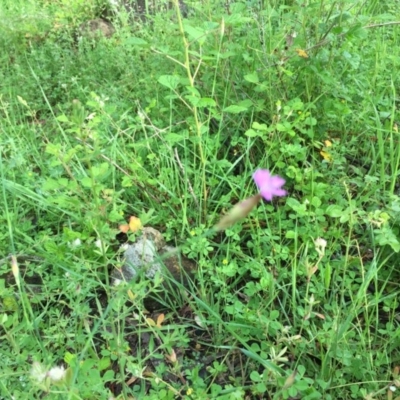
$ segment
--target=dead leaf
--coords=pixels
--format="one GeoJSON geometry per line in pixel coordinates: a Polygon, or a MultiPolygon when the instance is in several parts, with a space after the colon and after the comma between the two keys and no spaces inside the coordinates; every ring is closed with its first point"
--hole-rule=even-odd
{"type": "Polygon", "coordinates": [[[177,361],[177,357],[175,352],[173,348],[171,351],[171,354],[169,355],[167,355],[167,357],[171,363],[176,363],[177,361]]]}
{"type": "Polygon", "coordinates": [[[127,233],[129,230],[129,225],[127,224],[121,224],[123,225],[119,225],[119,230],[123,233],[127,233]]]}
{"type": "Polygon", "coordinates": [[[315,315],[321,319],[325,320],[325,316],[323,314],[314,312],[315,315]]]}
{"type": "Polygon", "coordinates": [[[165,315],[162,313],[160,314],[159,314],[157,318],[157,322],[156,326],[159,328],[161,328],[161,326],[165,319],[165,315]]]}
{"type": "Polygon", "coordinates": [[[283,388],[283,390],[287,389],[292,386],[295,382],[295,378],[297,373],[297,370],[294,370],[292,374],[289,375],[285,381],[283,388]]]}
{"type": "Polygon", "coordinates": [[[129,386],[133,384],[138,378],[139,377],[133,376],[130,379],[124,383],[128,386],[129,386]]]}
{"type": "Polygon", "coordinates": [[[318,266],[315,266],[311,267],[311,266],[307,268],[307,276],[309,281],[314,274],[315,274],[318,269],[318,266]]]}

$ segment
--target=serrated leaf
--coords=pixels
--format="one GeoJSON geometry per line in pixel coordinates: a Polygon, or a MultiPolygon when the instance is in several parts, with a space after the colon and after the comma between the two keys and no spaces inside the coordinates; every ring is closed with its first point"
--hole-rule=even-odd
{"type": "Polygon", "coordinates": [[[104,177],[108,171],[109,167],[109,164],[107,163],[101,163],[101,164],[93,166],[91,169],[91,173],[93,177],[97,179],[101,178],[105,178],[104,177]]]}
{"type": "Polygon", "coordinates": [[[286,204],[290,207],[297,213],[300,215],[305,215],[307,211],[306,212],[307,208],[306,205],[301,203],[296,199],[292,198],[288,198],[286,204]]]}
{"type": "Polygon", "coordinates": [[[158,78],[158,82],[162,85],[172,90],[176,89],[180,83],[181,80],[179,76],[173,75],[163,75],[158,78]]]}
{"type": "Polygon", "coordinates": [[[343,210],[340,206],[336,205],[331,205],[327,207],[325,211],[325,214],[333,218],[338,218],[343,216],[343,210]]]}
{"type": "Polygon", "coordinates": [[[197,27],[193,27],[187,24],[184,27],[184,29],[187,33],[191,40],[197,41],[201,44],[204,44],[204,42],[206,38],[206,33],[204,30],[200,29],[197,27]]]}
{"type": "Polygon", "coordinates": [[[163,137],[167,143],[168,142],[169,144],[173,144],[182,142],[185,138],[185,136],[181,134],[177,134],[172,132],[163,136],[163,137]]]}
{"type": "Polygon", "coordinates": [[[248,110],[248,108],[243,106],[233,105],[226,107],[223,111],[228,113],[237,114],[248,110]]]}
{"type": "Polygon", "coordinates": [[[80,180],[83,187],[90,188],[92,187],[93,183],[91,178],[89,177],[85,177],[80,180]]]}
{"type": "Polygon", "coordinates": [[[259,82],[259,78],[257,73],[255,72],[253,72],[253,73],[245,75],[244,78],[247,81],[253,83],[257,83],[259,82]]]}
{"type": "Polygon", "coordinates": [[[198,107],[215,107],[216,105],[216,103],[214,99],[210,98],[200,98],[197,104],[198,107]]]}
{"type": "Polygon", "coordinates": [[[379,233],[376,236],[376,240],[380,246],[384,246],[387,245],[391,247],[394,252],[398,253],[400,250],[400,243],[397,238],[395,234],[393,232],[389,227],[382,228],[384,229],[374,231],[379,233]]]}
{"type": "Polygon", "coordinates": [[[61,150],[61,144],[57,143],[58,144],[48,143],[46,147],[45,152],[52,155],[58,156],[61,150]]]}
{"type": "Polygon", "coordinates": [[[143,46],[147,45],[147,42],[141,38],[135,37],[130,37],[126,39],[123,44],[126,45],[139,46],[143,46]]]}
{"type": "Polygon", "coordinates": [[[69,122],[69,120],[67,116],[63,114],[62,114],[58,116],[57,117],[56,119],[60,122],[69,122]]]}
{"type": "Polygon", "coordinates": [[[245,136],[252,137],[259,137],[263,136],[262,133],[256,131],[252,129],[248,129],[245,133],[245,136]]]}
{"type": "Polygon", "coordinates": [[[45,191],[56,190],[60,188],[60,184],[59,181],[51,178],[47,178],[42,187],[43,190],[45,191]]]}
{"type": "Polygon", "coordinates": [[[268,126],[265,124],[261,124],[257,122],[255,122],[252,124],[252,128],[257,130],[268,131],[268,126]]]}
{"type": "Polygon", "coordinates": [[[131,187],[133,186],[133,182],[131,177],[129,176],[123,176],[122,179],[122,184],[121,182],[122,187],[126,188],[127,187],[131,187]]]}

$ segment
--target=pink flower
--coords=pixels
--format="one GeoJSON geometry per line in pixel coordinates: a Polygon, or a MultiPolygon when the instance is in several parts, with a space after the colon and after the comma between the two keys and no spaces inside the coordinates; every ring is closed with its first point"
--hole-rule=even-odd
{"type": "Polygon", "coordinates": [[[285,184],[285,180],[279,176],[272,176],[269,170],[257,169],[253,175],[254,181],[258,187],[261,195],[266,201],[271,201],[274,196],[284,196],[288,193],[281,187],[285,184]]]}

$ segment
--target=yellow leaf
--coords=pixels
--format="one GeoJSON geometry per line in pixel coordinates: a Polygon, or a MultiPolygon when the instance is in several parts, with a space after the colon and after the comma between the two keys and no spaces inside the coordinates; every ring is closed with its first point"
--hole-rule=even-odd
{"type": "Polygon", "coordinates": [[[129,222],[129,227],[132,232],[136,232],[140,230],[142,228],[142,224],[139,218],[132,216],[131,215],[129,222]]]}
{"type": "Polygon", "coordinates": [[[173,363],[177,362],[177,357],[175,352],[173,348],[171,351],[171,354],[169,355],[167,355],[167,357],[169,360],[170,361],[173,363]]]}
{"type": "Polygon", "coordinates": [[[326,140],[324,141],[325,147],[331,147],[332,146],[332,142],[330,140],[326,140]]]}
{"type": "Polygon", "coordinates": [[[147,321],[148,325],[152,326],[156,326],[156,324],[154,320],[150,318],[146,318],[146,323],[147,321]]]}
{"type": "Polygon", "coordinates": [[[306,51],[298,48],[299,49],[296,49],[297,54],[301,57],[303,58],[307,58],[309,57],[306,51]]]}
{"type": "Polygon", "coordinates": [[[129,298],[132,302],[134,300],[136,296],[132,291],[132,290],[129,289],[127,292],[129,298]]]}
{"type": "Polygon", "coordinates": [[[158,315],[157,320],[157,324],[156,324],[158,328],[161,328],[161,326],[165,319],[165,315],[162,313],[158,315]]]}
{"type": "Polygon", "coordinates": [[[318,269],[318,266],[313,266],[315,267],[311,267],[307,269],[307,276],[309,280],[310,280],[313,275],[315,274],[318,269]]]}
{"type": "Polygon", "coordinates": [[[333,159],[331,154],[325,151],[320,151],[321,156],[328,162],[332,162],[332,158],[333,159]]]}
{"type": "Polygon", "coordinates": [[[20,282],[20,272],[18,264],[17,259],[14,255],[11,255],[11,269],[15,279],[15,281],[19,288],[20,282]]]}
{"type": "Polygon", "coordinates": [[[295,379],[297,372],[297,370],[294,370],[287,378],[285,381],[283,388],[285,390],[289,388],[295,383],[295,379]]]}

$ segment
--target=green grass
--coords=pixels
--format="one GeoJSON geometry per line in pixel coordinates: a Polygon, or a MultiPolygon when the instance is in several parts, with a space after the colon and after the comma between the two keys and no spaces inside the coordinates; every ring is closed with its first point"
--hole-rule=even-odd
{"type": "Polygon", "coordinates": [[[399,294],[400,208],[399,58],[400,42],[396,2],[322,0],[303,3],[285,0],[236,2],[227,10],[217,0],[186,1],[193,9],[187,20],[175,13],[152,16],[152,24],[129,24],[126,14],[114,22],[118,30],[112,38],[93,42],[75,39],[78,26],[97,14],[100,1],[3,1],[0,7],[0,172],[1,176],[0,307],[0,398],[99,399],[119,398],[174,399],[394,399],[399,388],[400,342],[399,294]],[[112,287],[110,273],[121,265],[119,246],[136,235],[122,235],[118,227],[132,216],[162,232],[166,240],[197,264],[196,274],[186,288],[169,277],[144,279],[112,287]],[[263,201],[248,217],[225,231],[211,234],[209,230],[233,205],[257,192],[250,175],[259,167],[285,177],[288,196],[269,203],[263,201]],[[44,373],[60,365],[68,371],[57,383],[44,373]],[[149,298],[158,298],[159,306],[147,311],[149,298]],[[314,241],[324,238],[328,245],[321,251],[314,241]]]}

